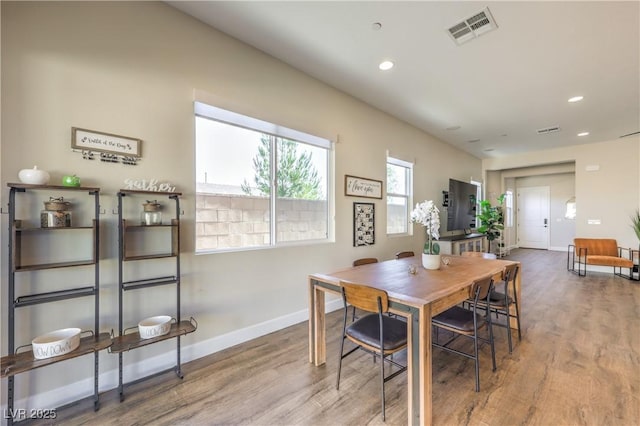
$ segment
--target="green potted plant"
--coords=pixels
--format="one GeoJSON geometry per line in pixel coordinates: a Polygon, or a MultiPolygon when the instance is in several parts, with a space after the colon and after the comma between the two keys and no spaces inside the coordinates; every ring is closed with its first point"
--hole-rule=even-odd
{"type": "Polygon", "coordinates": [[[631,216],[632,225],[631,226],[633,229],[639,241],[640,241],[640,209],[637,209],[634,215],[631,216]]]}
{"type": "Polygon", "coordinates": [[[492,206],[489,200],[484,200],[480,201],[480,212],[477,216],[482,225],[477,228],[477,231],[485,235],[489,243],[488,246],[487,252],[490,252],[491,245],[492,241],[498,239],[502,230],[504,229],[503,218],[503,213],[502,206],[504,202],[505,194],[501,194],[497,199],[500,205],[496,206],[492,206]]]}

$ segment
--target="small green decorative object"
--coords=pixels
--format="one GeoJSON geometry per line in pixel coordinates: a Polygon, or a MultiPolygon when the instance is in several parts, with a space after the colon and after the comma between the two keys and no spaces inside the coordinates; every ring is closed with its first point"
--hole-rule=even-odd
{"type": "Polygon", "coordinates": [[[74,174],[75,175],[67,175],[63,176],[62,181],[62,185],[64,186],[75,187],[79,187],[80,185],[80,178],[78,177],[74,174]]]}

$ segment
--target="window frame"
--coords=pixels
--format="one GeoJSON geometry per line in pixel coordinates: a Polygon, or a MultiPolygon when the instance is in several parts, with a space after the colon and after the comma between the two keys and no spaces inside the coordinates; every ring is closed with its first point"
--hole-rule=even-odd
{"type": "MultiPolygon", "coordinates": [[[[202,102],[194,101],[194,127],[197,117],[269,135],[270,139],[269,150],[271,170],[271,190],[269,196],[269,243],[264,245],[202,249],[197,249],[198,234],[195,226],[195,255],[242,251],[261,250],[292,246],[323,244],[335,242],[335,180],[334,171],[335,151],[334,142],[328,139],[224,109],[202,102]],[[326,201],[324,212],[326,223],[326,233],[324,238],[278,241],[278,196],[275,184],[278,171],[277,152],[277,141],[279,137],[296,143],[324,149],[326,154],[326,170],[322,170],[326,176],[326,201]]],[[[198,141],[196,136],[194,140],[196,155],[198,141]]],[[[195,187],[194,191],[196,196],[201,194],[195,187]]],[[[194,177],[194,187],[199,182],[194,177]]],[[[200,210],[196,204],[196,213],[200,210]]]]}
{"type": "Polygon", "coordinates": [[[505,228],[514,228],[514,191],[508,188],[505,192],[505,198],[504,207],[505,205],[504,224],[505,228]]]}
{"type": "Polygon", "coordinates": [[[413,235],[413,229],[410,217],[413,204],[413,170],[414,164],[410,162],[392,156],[387,153],[386,165],[387,171],[390,164],[391,165],[402,167],[405,169],[406,194],[402,194],[391,192],[390,193],[388,181],[386,186],[387,190],[386,194],[387,198],[386,202],[387,212],[386,235],[391,237],[398,236],[409,236],[413,235]],[[407,208],[405,220],[406,230],[405,232],[389,232],[389,197],[406,198],[407,208]]]}

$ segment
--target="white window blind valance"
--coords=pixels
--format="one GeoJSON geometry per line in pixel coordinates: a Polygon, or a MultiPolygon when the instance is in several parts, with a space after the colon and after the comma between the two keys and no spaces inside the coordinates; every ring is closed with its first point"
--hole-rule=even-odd
{"type": "Polygon", "coordinates": [[[253,130],[292,140],[327,149],[331,149],[331,141],[327,139],[316,136],[296,130],[254,118],[196,101],[194,105],[195,114],[198,116],[253,130]]]}

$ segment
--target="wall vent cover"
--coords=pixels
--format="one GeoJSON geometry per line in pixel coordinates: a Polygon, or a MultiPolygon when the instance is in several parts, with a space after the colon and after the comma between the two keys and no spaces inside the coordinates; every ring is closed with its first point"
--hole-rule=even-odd
{"type": "Polygon", "coordinates": [[[550,127],[539,129],[536,131],[538,134],[543,134],[554,133],[560,131],[560,127],[558,126],[551,126],[553,127],[550,127]]]}
{"type": "Polygon", "coordinates": [[[486,8],[481,11],[449,28],[447,31],[450,36],[457,45],[460,45],[490,31],[497,29],[498,27],[488,8],[486,8]]]}

